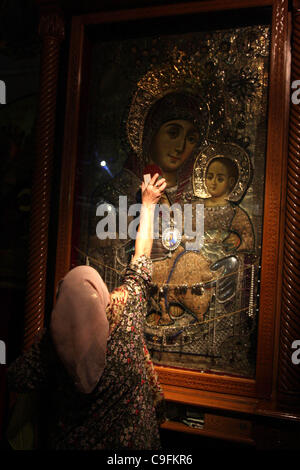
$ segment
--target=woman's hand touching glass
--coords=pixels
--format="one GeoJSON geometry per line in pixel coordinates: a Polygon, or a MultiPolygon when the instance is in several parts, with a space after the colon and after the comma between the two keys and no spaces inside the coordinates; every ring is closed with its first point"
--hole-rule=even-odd
{"type": "Polygon", "coordinates": [[[140,222],[135,244],[135,254],[133,258],[133,261],[143,254],[150,257],[153,243],[153,222],[155,205],[159,200],[162,195],[164,190],[166,187],[166,182],[164,178],[158,179],[160,174],[156,173],[147,185],[144,181],[141,186],[142,196],[142,204],[141,209],[140,222]]]}
{"type": "Polygon", "coordinates": [[[160,197],[162,196],[163,192],[166,187],[167,184],[165,178],[162,178],[158,179],[160,175],[157,172],[151,179],[149,183],[147,185],[144,181],[141,186],[142,196],[142,204],[145,206],[150,206],[159,202],[160,197]]]}

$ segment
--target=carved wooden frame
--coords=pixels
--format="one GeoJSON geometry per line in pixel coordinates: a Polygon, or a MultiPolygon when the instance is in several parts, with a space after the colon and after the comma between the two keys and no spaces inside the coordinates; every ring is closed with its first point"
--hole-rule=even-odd
{"type": "Polygon", "coordinates": [[[197,404],[205,402],[207,392],[215,392],[215,397],[232,397],[221,399],[224,407],[243,410],[254,410],[259,400],[270,401],[277,388],[277,376],[279,343],[282,282],[283,248],[285,217],[287,150],[290,78],[289,65],[290,65],[288,0],[245,0],[241,2],[237,0],[212,0],[207,1],[157,6],[110,12],[106,11],[74,17],[72,23],[69,63],[62,169],[58,227],[55,284],[70,268],[73,204],[78,141],[74,136],[78,135],[81,92],[81,80],[84,68],[85,29],[87,25],[143,19],[156,17],[232,9],[241,10],[248,7],[272,7],[272,37],[271,41],[267,147],[265,193],[260,304],[260,314],[258,330],[257,365],[255,380],[161,366],[156,367],[167,398],[177,401],[197,404]]]}

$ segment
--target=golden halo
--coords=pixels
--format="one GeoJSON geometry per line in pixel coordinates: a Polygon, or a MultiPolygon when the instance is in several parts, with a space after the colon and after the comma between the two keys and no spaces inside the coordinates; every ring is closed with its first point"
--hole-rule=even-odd
{"type": "MultiPolygon", "coordinates": [[[[187,63],[165,64],[162,66],[149,70],[141,79],[137,84],[137,88],[132,100],[126,124],[126,131],[128,140],[132,149],[139,158],[143,160],[143,138],[145,122],[149,111],[156,102],[167,94],[172,93],[188,93],[195,96],[200,101],[201,82],[204,77],[204,72],[192,58],[187,63]]],[[[205,140],[208,134],[209,120],[207,121],[207,129],[205,129],[205,140]]],[[[209,110],[208,105],[204,103],[207,111],[209,110]]]]}
{"type": "Polygon", "coordinates": [[[205,182],[205,176],[208,166],[212,160],[218,156],[222,156],[234,161],[238,169],[238,179],[233,189],[227,198],[227,200],[234,202],[240,201],[243,197],[249,185],[252,174],[252,168],[250,159],[246,151],[235,143],[212,143],[202,147],[195,161],[192,180],[194,195],[200,198],[209,198],[210,196],[207,190],[205,182]]]}

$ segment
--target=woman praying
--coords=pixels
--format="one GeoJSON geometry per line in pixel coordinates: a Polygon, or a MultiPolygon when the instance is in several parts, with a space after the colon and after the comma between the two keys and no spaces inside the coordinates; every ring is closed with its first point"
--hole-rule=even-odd
{"type": "Polygon", "coordinates": [[[159,424],[163,419],[163,394],[144,340],[143,330],[152,265],[151,258],[154,206],[159,200],[166,186],[166,180],[155,174],[147,185],[142,183],[142,200],[140,224],[135,244],[135,254],[126,271],[123,284],[110,294],[98,272],[90,266],[79,266],[73,269],[60,281],[56,303],[51,315],[50,329],[44,330],[39,340],[10,366],[8,375],[11,388],[20,393],[36,390],[45,391],[50,400],[46,404],[50,421],[47,445],[49,449],[91,450],[104,449],[160,449],[159,424]]]}

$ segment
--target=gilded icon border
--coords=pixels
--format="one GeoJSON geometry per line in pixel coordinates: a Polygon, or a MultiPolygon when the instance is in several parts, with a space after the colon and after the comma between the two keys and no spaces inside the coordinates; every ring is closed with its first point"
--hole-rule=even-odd
{"type": "MultiPolygon", "coordinates": [[[[286,1],[253,1],[245,2],[245,7],[262,7],[269,6],[272,10],[271,57],[270,69],[267,148],[265,198],[261,282],[261,315],[258,328],[257,366],[255,379],[246,379],[161,366],[157,367],[161,382],[167,387],[182,387],[192,390],[204,390],[253,397],[269,397],[272,391],[274,359],[274,343],[279,320],[280,306],[281,273],[280,268],[281,257],[280,244],[284,222],[282,217],[285,189],[282,182],[285,177],[288,104],[286,100],[289,74],[288,67],[288,6],[286,1]]],[[[126,21],[135,18],[153,17],[167,14],[168,10],[163,6],[149,9],[127,10],[116,15],[111,12],[77,17],[73,19],[71,39],[71,51],[69,65],[67,106],[66,110],[65,133],[63,156],[58,239],[57,238],[56,282],[69,270],[72,244],[73,201],[75,188],[75,174],[79,143],[73,136],[78,135],[83,92],[81,86],[89,39],[86,34],[88,25],[99,25],[111,22],[126,21]]],[[[176,5],[174,14],[181,16],[188,11],[192,13],[228,9],[239,9],[239,1],[224,2],[213,1],[176,5]]],[[[242,16],[244,9],[239,10],[242,16]]]]}

